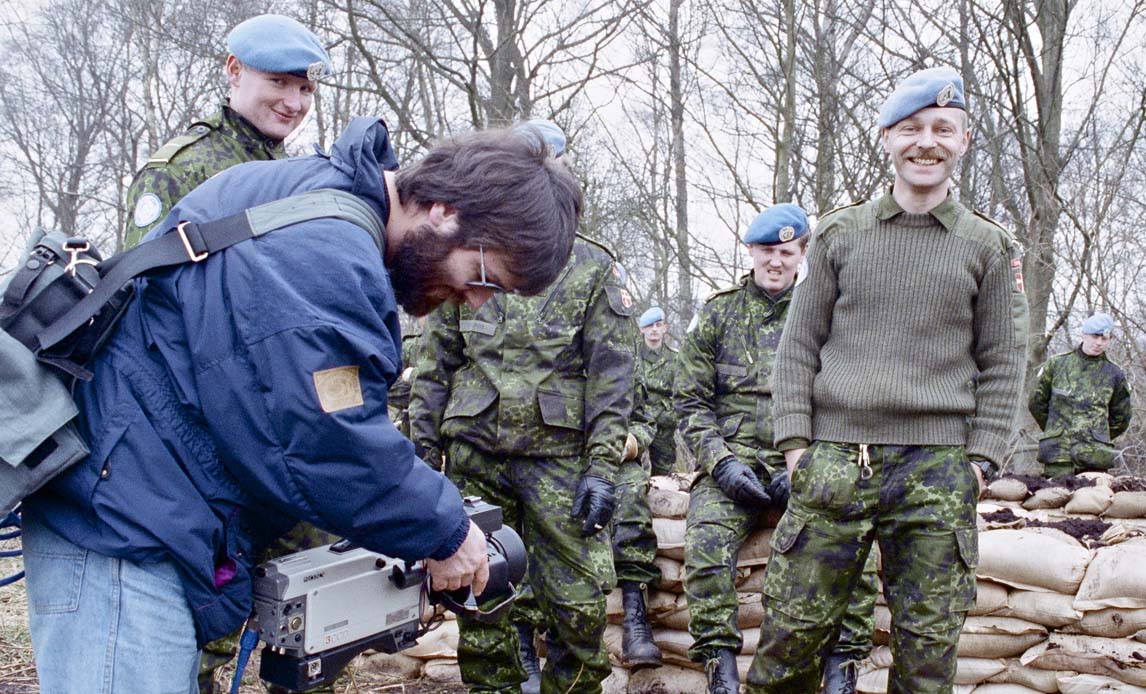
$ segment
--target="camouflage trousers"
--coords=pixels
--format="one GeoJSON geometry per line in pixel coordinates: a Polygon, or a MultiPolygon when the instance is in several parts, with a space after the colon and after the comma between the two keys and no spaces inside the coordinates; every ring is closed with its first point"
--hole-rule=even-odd
{"type": "MultiPolygon", "coordinates": [[[[229,687],[219,689],[217,682],[217,673],[236,656],[242,629],[205,645],[201,652],[198,679],[200,694],[214,694],[221,691],[228,691],[229,687]]],[[[321,530],[310,524],[300,522],[285,534],[276,540],[261,553],[256,563],[261,563],[271,559],[336,542],[340,537],[321,530]]],[[[334,693],[333,684],[306,690],[307,694],[323,694],[334,693]]],[[[267,692],[277,693],[287,691],[272,685],[266,685],[267,692]]]]}
{"type": "Polygon", "coordinates": [[[1094,439],[1072,439],[1067,436],[1046,438],[1039,441],[1038,459],[1044,466],[1044,476],[1049,478],[1089,471],[1106,471],[1114,466],[1118,450],[1111,445],[1094,439]]]}
{"type": "Polygon", "coordinates": [[[676,467],[675,427],[665,426],[658,422],[655,436],[649,446],[648,452],[651,462],[651,475],[666,475],[674,471],[676,467]]]}
{"type": "MultiPolygon", "coordinates": [[[[737,625],[738,605],[735,583],[735,569],[738,553],[749,534],[758,527],[762,515],[730,500],[707,474],[697,479],[691,490],[685,537],[685,568],[684,585],[690,617],[689,630],[694,640],[687,655],[695,662],[705,662],[721,649],[730,649],[738,654],[744,641],[737,625]]],[[[844,615],[836,652],[860,661],[870,653],[878,586],[876,559],[873,552],[864,566],[862,577],[844,615]]],[[[763,485],[771,478],[758,467],[757,471],[763,485]]]]}
{"type": "Polygon", "coordinates": [[[887,694],[944,694],[952,692],[959,634],[975,598],[975,571],[978,561],[976,525],[977,480],[962,446],[866,446],[816,441],[798,462],[793,476],[791,501],[773,536],[771,558],[764,577],[764,618],[758,647],[748,677],[749,694],[814,692],[819,687],[821,660],[832,648],[836,629],[858,584],[873,541],[880,542],[885,595],[892,615],[891,646],[894,658],[887,694]]]}
{"type": "MultiPolygon", "coordinates": [[[[566,693],[598,694],[611,670],[603,642],[606,619],[605,594],[615,584],[610,541],[605,531],[584,539],[580,535],[580,522],[570,519],[574,491],[586,465],[579,457],[529,458],[488,454],[467,443],[456,439],[448,442],[446,451],[447,473],[464,495],[475,495],[502,507],[504,522],[519,528],[528,554],[528,581],[546,631],[547,657],[542,676],[542,690],[545,694],[566,693]]],[[[458,660],[462,677],[472,692],[518,692],[526,677],[519,660],[518,634],[511,617],[490,625],[459,616],[458,660]]]]}
{"type": "Polygon", "coordinates": [[[650,464],[646,455],[635,460],[623,462],[620,466],[615,481],[615,509],[612,521],[612,536],[613,558],[618,583],[632,582],[651,586],[660,581],[660,570],[654,563],[658,543],[652,525],[652,518],[647,499],[650,464]]]}

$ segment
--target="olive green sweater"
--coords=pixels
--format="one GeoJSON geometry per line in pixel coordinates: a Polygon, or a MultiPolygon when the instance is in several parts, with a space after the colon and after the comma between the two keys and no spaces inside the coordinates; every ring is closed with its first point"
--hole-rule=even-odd
{"type": "Polygon", "coordinates": [[[1021,394],[1025,360],[1027,310],[1018,261],[1022,257],[1005,230],[963,207],[951,197],[927,214],[906,214],[888,193],[878,200],[842,208],[825,216],[818,227],[808,255],[809,276],[797,289],[778,352],[774,386],[775,441],[801,439],[876,444],[925,445],[965,445],[968,455],[980,455],[1001,464],[1021,394]]]}

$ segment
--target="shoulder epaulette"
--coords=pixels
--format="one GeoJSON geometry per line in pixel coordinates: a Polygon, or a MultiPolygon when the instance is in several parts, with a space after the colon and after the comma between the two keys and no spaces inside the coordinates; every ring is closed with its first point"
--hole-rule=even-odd
{"type": "Polygon", "coordinates": [[[183,134],[171,139],[151,155],[144,168],[166,165],[180,152],[204,137],[213,129],[208,123],[200,121],[193,125],[183,134]]]}
{"type": "Polygon", "coordinates": [[[833,208],[819,215],[819,219],[852,207],[860,206],[868,202],[868,200],[864,199],[833,208]]]}
{"type": "Polygon", "coordinates": [[[711,293],[706,297],[705,302],[706,304],[720,296],[731,294],[741,290],[745,285],[745,280],[748,276],[747,274],[741,281],[736,284],[715,291],[711,293]]]}
{"type": "Polygon", "coordinates": [[[1002,233],[1009,239],[1014,239],[1013,233],[997,221],[977,209],[971,208],[971,212],[976,216],[994,227],[1002,233]]]}
{"type": "Polygon", "coordinates": [[[599,249],[605,253],[615,262],[617,260],[613,251],[603,244],[578,232],[576,235],[577,238],[599,249]]]}

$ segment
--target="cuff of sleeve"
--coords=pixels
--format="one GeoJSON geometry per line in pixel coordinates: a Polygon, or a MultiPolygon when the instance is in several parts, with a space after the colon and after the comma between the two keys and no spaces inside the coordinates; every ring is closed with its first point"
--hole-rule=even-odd
{"type": "Polygon", "coordinates": [[[783,452],[790,450],[803,449],[810,447],[811,443],[808,439],[797,437],[796,437],[783,440],[776,443],[776,447],[778,451],[783,452]]]}
{"type": "Polygon", "coordinates": [[[972,430],[967,437],[966,453],[968,457],[979,456],[991,461],[1001,468],[1003,464],[1007,449],[1007,440],[992,433],[979,430],[972,430]]]}
{"type": "Polygon", "coordinates": [[[792,414],[777,418],[774,422],[774,441],[781,442],[797,438],[809,441],[813,440],[810,416],[802,414],[792,414]]]}
{"type": "Polygon", "coordinates": [[[590,463],[585,473],[585,475],[598,477],[611,483],[615,483],[616,472],[619,466],[618,464],[610,464],[598,459],[590,459],[590,463]]]}
{"type": "Polygon", "coordinates": [[[435,560],[443,560],[448,558],[454,554],[462,544],[468,534],[470,521],[468,516],[463,509],[461,512],[461,521],[445,542],[440,545],[429,557],[435,560]]]}

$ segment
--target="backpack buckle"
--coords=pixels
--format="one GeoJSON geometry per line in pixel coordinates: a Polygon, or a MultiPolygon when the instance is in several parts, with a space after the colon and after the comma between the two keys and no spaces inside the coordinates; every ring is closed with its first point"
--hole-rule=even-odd
{"type": "Polygon", "coordinates": [[[80,265],[86,265],[97,266],[98,262],[86,254],[90,249],[90,245],[88,241],[78,238],[72,238],[65,241],[63,245],[63,249],[68,252],[70,257],[64,269],[68,273],[74,277],[76,274],[76,268],[80,265]]]}
{"type": "Polygon", "coordinates": [[[194,250],[186,233],[185,228],[189,222],[183,221],[178,224],[176,230],[179,235],[185,249],[190,260],[196,263],[200,262],[208,257],[208,252],[204,252],[197,254],[194,250]]]}

